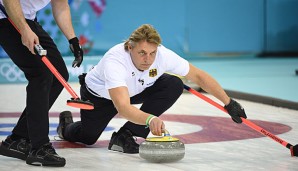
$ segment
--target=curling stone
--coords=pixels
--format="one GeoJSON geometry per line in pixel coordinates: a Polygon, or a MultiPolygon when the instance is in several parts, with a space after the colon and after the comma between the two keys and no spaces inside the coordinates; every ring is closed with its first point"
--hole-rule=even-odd
{"type": "Polygon", "coordinates": [[[139,153],[140,157],[150,162],[159,163],[173,162],[181,160],[184,157],[185,153],[185,147],[183,143],[177,138],[172,137],[166,130],[163,137],[154,137],[148,138],[143,142],[140,145],[139,149],[139,153]]]}

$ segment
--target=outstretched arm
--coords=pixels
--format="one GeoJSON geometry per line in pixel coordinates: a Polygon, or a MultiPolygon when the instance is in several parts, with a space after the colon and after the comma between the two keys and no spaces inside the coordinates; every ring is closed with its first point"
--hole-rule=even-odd
{"type": "Polygon", "coordinates": [[[186,75],[186,79],[190,80],[200,86],[202,89],[211,94],[215,97],[221,101],[226,105],[230,103],[230,99],[226,93],[219,84],[216,80],[207,73],[204,71],[197,68],[191,64],[188,65],[190,65],[190,69],[188,74],[186,75]]]}
{"type": "Polygon", "coordinates": [[[242,121],[240,117],[247,118],[247,117],[244,110],[240,104],[234,100],[230,98],[219,84],[215,79],[205,72],[195,67],[191,64],[189,64],[190,68],[189,72],[186,76],[186,78],[192,81],[198,85],[204,90],[212,95],[224,103],[225,107],[229,114],[232,118],[234,122],[238,123],[242,123],[242,121]]]}
{"type": "MultiPolygon", "coordinates": [[[[119,114],[128,120],[136,124],[142,125],[146,125],[146,121],[148,117],[152,114],[146,113],[144,112],[130,104],[130,98],[129,96],[127,87],[122,86],[124,87],[120,87],[109,89],[109,93],[112,100],[119,114]]],[[[157,117],[151,121],[151,122],[149,127],[153,135],[162,135],[162,131],[165,127],[164,122],[157,117]]]]}

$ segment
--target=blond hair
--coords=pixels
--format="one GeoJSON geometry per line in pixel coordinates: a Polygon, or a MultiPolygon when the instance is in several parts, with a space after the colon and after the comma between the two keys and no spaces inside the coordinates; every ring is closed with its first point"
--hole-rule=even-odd
{"type": "Polygon", "coordinates": [[[152,25],[148,24],[143,24],[133,32],[130,36],[125,42],[124,47],[127,52],[128,50],[128,46],[130,45],[133,47],[136,45],[134,44],[142,41],[146,41],[149,43],[153,43],[157,45],[161,44],[161,38],[159,34],[155,28],[152,25]]]}

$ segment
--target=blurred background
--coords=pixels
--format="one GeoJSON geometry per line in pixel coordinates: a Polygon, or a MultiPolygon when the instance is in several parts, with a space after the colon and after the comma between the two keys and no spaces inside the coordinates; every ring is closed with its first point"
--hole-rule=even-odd
{"type": "MultiPolygon", "coordinates": [[[[123,41],[128,38],[132,31],[142,24],[148,23],[153,25],[159,32],[162,38],[162,44],[171,49],[189,61],[193,61],[197,66],[210,72],[222,84],[224,88],[236,91],[275,97],[286,100],[298,102],[297,79],[294,69],[298,69],[298,0],[251,0],[247,1],[239,0],[149,0],[69,0],[72,14],[72,18],[76,33],[79,38],[84,50],[84,61],[82,67],[75,69],[71,68],[71,63],[73,59],[68,43],[61,31],[57,27],[53,18],[50,5],[39,12],[37,18],[55,41],[67,64],[70,74],[70,82],[78,82],[77,75],[88,70],[99,61],[100,57],[112,46],[123,41]],[[268,86],[257,85],[261,81],[277,88],[266,92],[268,86]],[[246,75],[250,78],[231,84],[231,80],[244,78],[246,75]],[[289,78],[285,83],[281,78],[289,78]],[[244,74],[240,73],[243,68],[245,68],[244,74]],[[227,70],[227,68],[234,68],[237,70],[227,70]],[[249,85],[256,85],[256,87],[249,87],[249,85]],[[286,85],[281,87],[281,83],[286,85]],[[286,90],[290,91],[287,95],[286,90]],[[238,75],[233,76],[236,72],[238,75]],[[270,80],[274,79],[271,84],[270,80]]],[[[26,83],[25,78],[19,70],[11,61],[0,47],[0,84],[26,83]]]]}

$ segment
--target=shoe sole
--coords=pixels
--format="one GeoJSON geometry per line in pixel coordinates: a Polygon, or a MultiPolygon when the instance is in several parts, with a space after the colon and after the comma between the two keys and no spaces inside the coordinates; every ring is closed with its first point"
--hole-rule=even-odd
{"type": "Polygon", "coordinates": [[[136,154],[140,152],[130,152],[124,151],[122,147],[114,144],[110,146],[109,145],[108,149],[114,151],[120,152],[128,154],[136,154]]]}
{"type": "Polygon", "coordinates": [[[25,160],[27,159],[27,155],[18,151],[10,149],[8,149],[2,146],[0,146],[0,155],[2,155],[8,157],[16,158],[18,159],[25,160]]]}
{"type": "Polygon", "coordinates": [[[124,154],[123,148],[120,146],[116,145],[112,145],[111,147],[110,145],[108,149],[114,151],[123,152],[124,154]]]}
{"type": "Polygon", "coordinates": [[[64,167],[66,163],[67,162],[52,162],[44,161],[43,159],[35,158],[28,157],[26,161],[26,164],[31,165],[38,166],[42,166],[57,167],[64,167]]]}
{"type": "Polygon", "coordinates": [[[64,140],[64,138],[62,134],[62,127],[61,129],[62,126],[60,124],[61,119],[68,117],[71,117],[72,119],[72,113],[69,111],[63,111],[65,112],[61,112],[59,116],[59,123],[57,128],[56,131],[59,137],[59,138],[64,140]]]}

